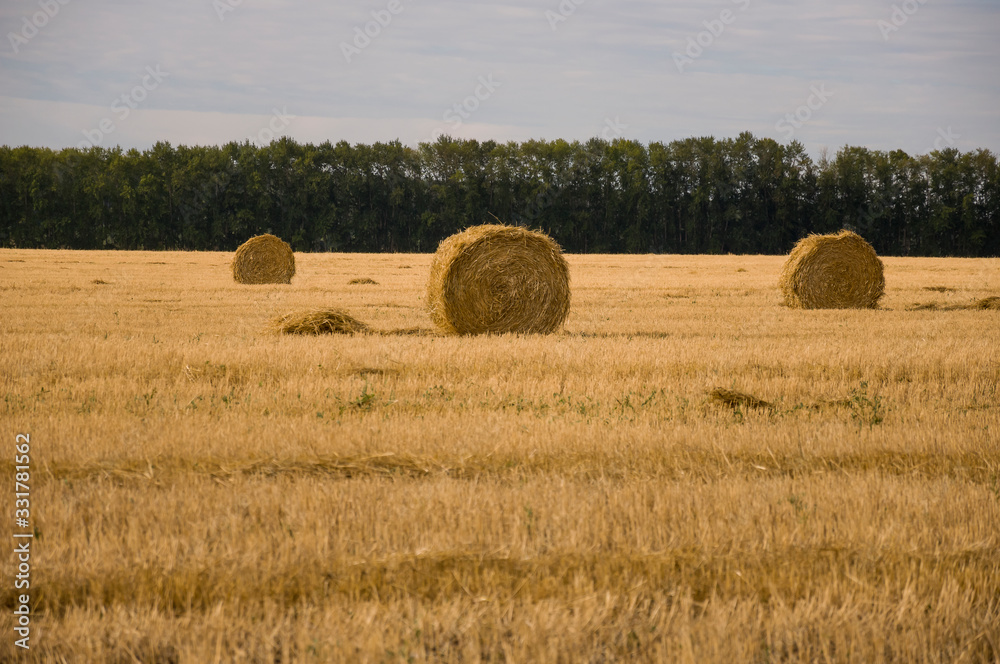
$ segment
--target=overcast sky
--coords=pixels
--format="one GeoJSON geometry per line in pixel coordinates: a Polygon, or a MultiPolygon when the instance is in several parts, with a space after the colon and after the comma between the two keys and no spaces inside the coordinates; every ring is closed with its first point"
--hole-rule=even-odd
{"type": "Polygon", "coordinates": [[[396,140],[412,146],[442,134],[495,140],[625,138],[649,142],[698,136],[733,137],[743,131],[785,142],[799,139],[814,157],[826,146],[832,154],[845,144],[922,154],[941,147],[1000,149],[1000,0],[814,1],[717,0],[712,2],[625,0],[520,0],[505,2],[426,0],[370,0],[327,3],[284,0],[0,0],[0,144],[60,147],[94,144],[144,148],[159,140],[202,145],[286,135],[303,142],[371,142],[396,140]]]}

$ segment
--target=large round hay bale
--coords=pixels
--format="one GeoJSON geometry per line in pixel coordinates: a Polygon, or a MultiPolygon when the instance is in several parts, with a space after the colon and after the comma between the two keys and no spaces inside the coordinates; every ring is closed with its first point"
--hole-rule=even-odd
{"type": "Polygon", "coordinates": [[[875,308],[885,291],[884,270],[883,264],[870,244],[854,232],[844,230],[837,234],[808,236],[799,241],[793,249],[783,267],[779,282],[786,304],[791,307],[811,309],[875,308]]]}
{"type": "Polygon", "coordinates": [[[290,245],[274,235],[265,234],[250,238],[237,249],[231,264],[233,277],[236,282],[243,284],[288,284],[295,273],[295,259],[290,245]]]}
{"type": "Polygon", "coordinates": [[[433,260],[427,290],[427,302],[431,319],[442,332],[453,334],[507,333],[551,333],[562,325],[570,311],[569,269],[559,246],[547,235],[517,227],[490,224],[474,226],[441,242],[433,260]]]}

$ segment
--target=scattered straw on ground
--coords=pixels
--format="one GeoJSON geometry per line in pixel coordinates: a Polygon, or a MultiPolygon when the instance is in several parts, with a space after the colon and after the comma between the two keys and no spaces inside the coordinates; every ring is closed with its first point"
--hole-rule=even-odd
{"type": "Polygon", "coordinates": [[[977,301],[967,306],[966,309],[983,310],[1000,310],[1000,297],[996,296],[991,296],[977,301]]]}
{"type": "Polygon", "coordinates": [[[875,308],[885,292],[884,268],[874,249],[863,238],[847,230],[831,235],[811,235],[799,241],[790,254],[783,269],[778,283],[786,303],[789,307],[810,309],[875,308]]]}
{"type": "Polygon", "coordinates": [[[234,280],[242,284],[288,284],[295,273],[295,259],[290,245],[273,235],[265,234],[249,239],[236,250],[231,266],[234,280]]]}
{"type": "MultiPolygon", "coordinates": [[[[714,389],[708,393],[709,400],[714,403],[735,409],[742,408],[766,409],[778,412],[778,406],[771,402],[759,398],[751,394],[719,387],[714,389]]],[[[821,399],[805,402],[799,402],[794,408],[806,408],[816,410],[827,408],[836,408],[849,407],[853,404],[850,398],[840,399],[821,399]]]]}
{"type": "Polygon", "coordinates": [[[741,408],[774,409],[774,405],[767,401],[758,398],[750,394],[724,388],[715,388],[708,394],[711,401],[733,408],[741,408]]]}
{"type": "Polygon", "coordinates": [[[927,303],[915,305],[909,308],[910,311],[930,310],[945,311],[968,310],[1000,310],[1000,296],[990,296],[965,304],[951,304],[927,303]]]}
{"type": "Polygon", "coordinates": [[[375,330],[372,332],[384,336],[437,336],[438,333],[431,329],[416,327],[412,327],[410,328],[396,328],[389,330],[375,330]]]}
{"type": "Polygon", "coordinates": [[[354,278],[347,282],[351,285],[378,285],[378,282],[370,278],[365,277],[363,278],[354,278]]]}
{"type": "Polygon", "coordinates": [[[390,329],[386,330],[375,328],[355,318],[343,310],[331,308],[321,308],[294,312],[280,316],[272,320],[268,326],[271,331],[280,334],[315,335],[326,334],[365,334],[387,336],[430,336],[436,334],[433,330],[418,327],[390,329]]]}
{"type": "Polygon", "coordinates": [[[271,324],[271,328],[278,333],[285,334],[315,335],[324,334],[350,334],[370,332],[371,328],[361,321],[338,309],[315,309],[287,314],[274,319],[271,324]]]}
{"type": "Polygon", "coordinates": [[[517,333],[551,333],[560,328],[570,311],[569,270],[559,246],[545,234],[511,226],[490,224],[472,227],[443,241],[435,254],[427,287],[427,303],[432,320],[441,331],[448,334],[517,333]]]}

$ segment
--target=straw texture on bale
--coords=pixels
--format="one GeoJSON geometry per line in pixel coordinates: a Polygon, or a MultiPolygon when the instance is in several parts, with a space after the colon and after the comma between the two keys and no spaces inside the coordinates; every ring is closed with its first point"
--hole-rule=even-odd
{"type": "Polygon", "coordinates": [[[234,280],[242,284],[288,284],[295,273],[295,260],[291,247],[279,238],[270,233],[250,238],[236,250],[231,266],[234,280]]]}
{"type": "Polygon", "coordinates": [[[793,249],[783,267],[778,284],[789,307],[812,309],[875,308],[885,292],[884,269],[883,264],[870,244],[854,232],[846,231],[829,235],[811,235],[800,240],[793,249]]]}
{"type": "Polygon", "coordinates": [[[273,330],[282,334],[316,335],[321,334],[351,334],[369,332],[369,326],[361,321],[338,309],[316,309],[287,314],[274,319],[271,324],[273,330]]]}
{"type": "Polygon", "coordinates": [[[570,309],[569,270],[559,246],[545,234],[512,226],[488,224],[471,227],[444,240],[433,258],[427,290],[427,303],[431,319],[439,330],[447,334],[515,333],[552,333],[564,323],[570,309]]]}

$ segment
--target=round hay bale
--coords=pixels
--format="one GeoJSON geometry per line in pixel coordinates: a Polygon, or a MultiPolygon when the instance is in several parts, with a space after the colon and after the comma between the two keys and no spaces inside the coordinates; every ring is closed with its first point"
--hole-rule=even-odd
{"type": "Polygon", "coordinates": [[[845,230],[836,234],[824,235],[811,235],[800,240],[793,249],[783,267],[778,284],[789,307],[810,309],[875,308],[885,292],[884,266],[871,245],[854,232],[845,230]]]}
{"type": "Polygon", "coordinates": [[[552,333],[563,324],[570,310],[569,269],[559,246],[548,235],[518,227],[488,224],[471,227],[444,240],[433,258],[427,290],[427,302],[431,319],[441,331],[449,334],[514,333],[552,333]]]}
{"type": "Polygon", "coordinates": [[[236,250],[231,266],[234,280],[242,284],[289,284],[295,272],[295,259],[290,245],[274,235],[266,234],[250,238],[236,250]]]}

